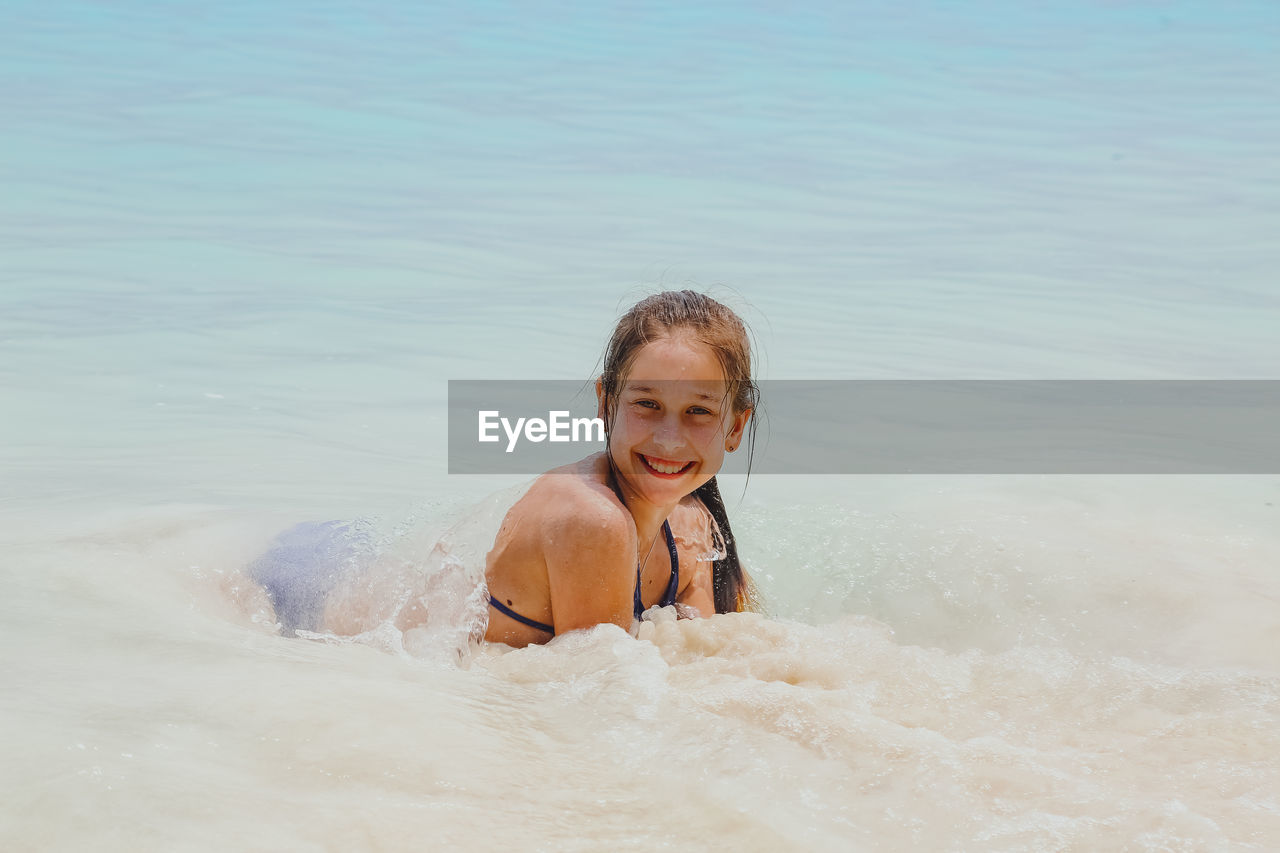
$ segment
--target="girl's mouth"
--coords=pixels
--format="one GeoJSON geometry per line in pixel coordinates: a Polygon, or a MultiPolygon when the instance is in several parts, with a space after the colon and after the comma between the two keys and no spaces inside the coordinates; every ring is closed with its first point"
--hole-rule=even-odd
{"type": "Polygon", "coordinates": [[[665,460],[646,456],[642,454],[638,454],[648,472],[661,478],[674,479],[679,477],[693,466],[694,462],[682,462],[665,460]]]}

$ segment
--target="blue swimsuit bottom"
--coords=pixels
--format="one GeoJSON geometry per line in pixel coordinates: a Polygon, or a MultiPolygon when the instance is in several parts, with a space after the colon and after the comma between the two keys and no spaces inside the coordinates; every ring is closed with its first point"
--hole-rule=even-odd
{"type": "Polygon", "coordinates": [[[367,538],[347,522],[329,521],[324,523],[307,522],[296,525],[277,536],[270,549],[249,566],[248,574],[265,589],[274,606],[283,636],[296,636],[296,630],[320,631],[326,598],[340,580],[356,569],[358,559],[369,552],[367,538]]]}

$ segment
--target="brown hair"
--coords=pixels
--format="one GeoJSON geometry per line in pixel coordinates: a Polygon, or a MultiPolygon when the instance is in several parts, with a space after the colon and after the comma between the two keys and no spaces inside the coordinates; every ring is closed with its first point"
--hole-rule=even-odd
{"type": "MultiPolygon", "coordinates": [[[[609,437],[622,385],[642,347],[652,341],[668,337],[677,330],[689,333],[693,338],[709,347],[718,359],[728,383],[727,396],[735,413],[759,407],[759,390],[751,376],[752,360],[750,340],[745,324],[731,309],[709,296],[689,290],[660,292],[637,303],[618,322],[606,349],[601,380],[605,404],[605,431],[609,437]]],[[[716,477],[712,478],[695,491],[712,516],[724,540],[724,557],[713,562],[713,596],[717,613],[758,610],[758,597],[753,583],[742,568],[716,477]]],[[[748,473],[754,449],[756,418],[754,413],[748,424],[748,473]]]]}

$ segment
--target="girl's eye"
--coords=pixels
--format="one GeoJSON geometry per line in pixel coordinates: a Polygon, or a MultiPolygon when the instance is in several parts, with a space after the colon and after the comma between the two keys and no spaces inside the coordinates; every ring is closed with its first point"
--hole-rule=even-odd
{"type": "MultiPolygon", "coordinates": [[[[633,406],[641,407],[656,410],[661,408],[661,405],[656,401],[649,399],[640,399],[632,402],[633,406]]],[[[716,413],[702,406],[693,406],[688,409],[688,413],[692,415],[701,416],[708,415],[713,417],[716,413]]]]}

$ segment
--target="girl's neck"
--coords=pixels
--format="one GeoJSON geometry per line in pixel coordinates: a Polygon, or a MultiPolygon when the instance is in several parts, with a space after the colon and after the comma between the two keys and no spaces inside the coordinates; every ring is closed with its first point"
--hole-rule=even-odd
{"type": "Polygon", "coordinates": [[[667,519],[674,507],[664,508],[654,506],[642,501],[637,501],[637,506],[628,506],[636,526],[638,554],[639,562],[643,563],[648,554],[652,553],[656,542],[661,533],[662,524],[667,519]]]}
{"type": "Polygon", "coordinates": [[[661,533],[661,528],[677,504],[666,506],[654,504],[625,488],[619,479],[616,472],[610,468],[610,475],[615,493],[630,513],[636,527],[638,555],[639,562],[644,563],[647,553],[651,552],[656,539],[661,533]]]}

